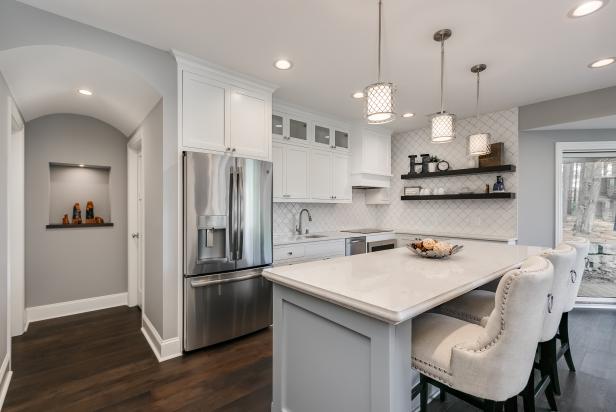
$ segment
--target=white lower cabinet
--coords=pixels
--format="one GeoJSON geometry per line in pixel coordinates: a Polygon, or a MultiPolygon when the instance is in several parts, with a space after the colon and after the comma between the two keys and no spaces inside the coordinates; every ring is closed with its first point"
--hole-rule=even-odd
{"type": "Polygon", "coordinates": [[[334,240],[330,240],[275,246],[273,250],[274,264],[279,265],[298,263],[317,260],[333,258],[334,257],[345,256],[345,239],[338,239],[334,240]]]}
{"type": "Polygon", "coordinates": [[[273,173],[273,195],[274,201],[306,201],[309,197],[309,172],[310,152],[307,148],[298,146],[274,143],[272,147],[273,173]]]}

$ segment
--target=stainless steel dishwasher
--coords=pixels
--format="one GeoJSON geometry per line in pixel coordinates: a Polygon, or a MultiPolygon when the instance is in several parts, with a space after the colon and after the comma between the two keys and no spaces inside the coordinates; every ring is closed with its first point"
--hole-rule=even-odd
{"type": "Polygon", "coordinates": [[[346,256],[366,253],[366,236],[359,236],[357,237],[347,238],[345,244],[345,254],[346,256]]]}

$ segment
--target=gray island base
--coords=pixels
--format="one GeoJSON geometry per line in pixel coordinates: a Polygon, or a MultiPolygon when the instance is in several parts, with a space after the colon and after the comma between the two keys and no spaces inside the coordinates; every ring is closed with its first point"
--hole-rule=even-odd
{"type": "Polygon", "coordinates": [[[272,412],[411,412],[411,392],[413,381],[411,365],[411,346],[412,318],[456,297],[491,281],[518,265],[529,256],[539,254],[541,248],[503,245],[489,242],[473,242],[461,253],[445,260],[422,259],[403,248],[367,254],[272,268],[264,271],[264,276],[274,283],[273,304],[273,391],[272,412]]]}

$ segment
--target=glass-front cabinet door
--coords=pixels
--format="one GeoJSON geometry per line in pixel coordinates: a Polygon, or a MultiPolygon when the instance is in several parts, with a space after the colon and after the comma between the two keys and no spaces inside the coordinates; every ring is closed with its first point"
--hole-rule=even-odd
{"type": "Polygon", "coordinates": [[[334,131],[334,144],[333,146],[337,149],[341,149],[348,150],[349,148],[349,132],[336,129],[334,131]]]}
{"type": "Polygon", "coordinates": [[[318,145],[331,148],[332,147],[331,128],[315,123],[314,130],[314,142],[318,145]]]}
{"type": "Polygon", "coordinates": [[[281,141],[285,140],[285,136],[288,136],[288,132],[285,123],[285,115],[281,113],[272,113],[272,139],[281,141]]]}
{"type": "Polygon", "coordinates": [[[308,142],[308,122],[304,120],[299,119],[293,116],[289,117],[289,140],[297,142],[306,143],[308,142]]]}

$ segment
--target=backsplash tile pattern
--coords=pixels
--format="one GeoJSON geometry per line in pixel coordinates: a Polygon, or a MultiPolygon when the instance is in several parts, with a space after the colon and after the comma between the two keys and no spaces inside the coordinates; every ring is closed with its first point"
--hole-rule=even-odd
{"type": "MultiPolygon", "coordinates": [[[[364,227],[375,227],[422,232],[428,231],[512,237],[517,235],[517,200],[478,200],[406,201],[399,200],[405,186],[420,186],[432,189],[442,187],[449,193],[456,193],[465,186],[476,192],[482,191],[487,182],[491,189],[497,174],[491,174],[410,180],[401,180],[399,176],[409,171],[409,154],[429,153],[448,161],[453,169],[468,168],[467,136],[478,131],[490,131],[493,142],[503,142],[505,146],[504,163],[517,164],[518,156],[518,108],[482,115],[478,118],[461,119],[457,123],[457,139],[451,143],[438,145],[430,143],[430,128],[424,128],[392,136],[392,205],[365,205],[364,190],[353,189],[353,204],[322,204],[274,203],[274,234],[291,233],[297,224],[297,217],[301,209],[305,207],[311,211],[313,219],[307,226],[311,232],[317,232],[364,227]]],[[[506,191],[517,192],[517,173],[503,173],[506,191]]]]}

